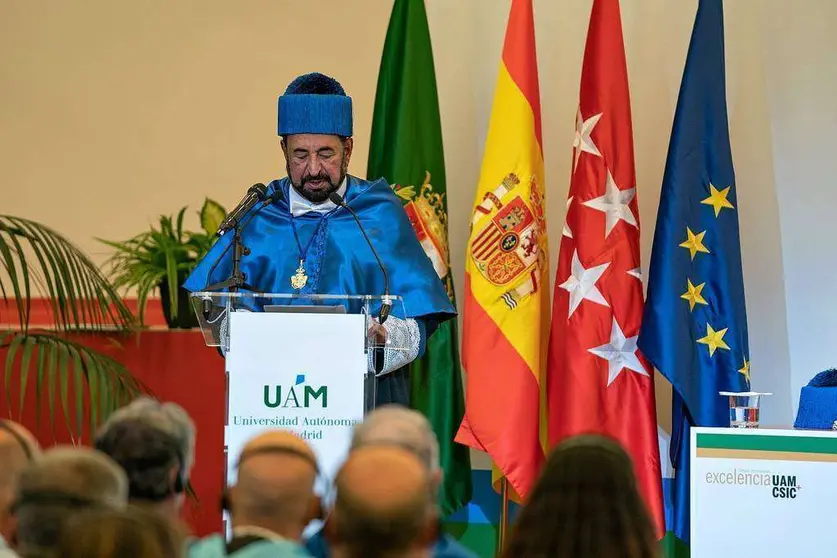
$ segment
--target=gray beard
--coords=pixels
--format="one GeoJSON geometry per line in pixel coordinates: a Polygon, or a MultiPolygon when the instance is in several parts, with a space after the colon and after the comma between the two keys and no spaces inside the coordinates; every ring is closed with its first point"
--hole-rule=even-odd
{"type": "MultiPolygon", "coordinates": [[[[323,191],[311,192],[304,189],[301,183],[299,186],[291,181],[294,190],[307,200],[313,203],[322,203],[328,200],[330,195],[339,189],[339,183],[336,185],[329,180],[329,188],[323,191]]],[[[341,184],[344,177],[346,176],[341,176],[341,184]]]]}
{"type": "Polygon", "coordinates": [[[333,183],[329,178],[329,188],[320,192],[309,192],[305,190],[302,183],[296,184],[290,177],[291,175],[289,166],[286,161],[286,171],[292,186],[296,192],[309,201],[313,203],[322,203],[328,200],[330,195],[338,190],[340,186],[346,178],[347,174],[347,165],[344,164],[337,184],[333,183]]]}

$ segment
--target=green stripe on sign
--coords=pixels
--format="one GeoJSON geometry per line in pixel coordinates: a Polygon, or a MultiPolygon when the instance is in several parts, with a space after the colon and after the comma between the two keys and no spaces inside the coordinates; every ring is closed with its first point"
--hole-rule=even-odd
{"type": "Polygon", "coordinates": [[[697,448],[773,451],[829,454],[837,454],[837,437],[819,437],[756,435],[710,434],[697,433],[697,448]]]}

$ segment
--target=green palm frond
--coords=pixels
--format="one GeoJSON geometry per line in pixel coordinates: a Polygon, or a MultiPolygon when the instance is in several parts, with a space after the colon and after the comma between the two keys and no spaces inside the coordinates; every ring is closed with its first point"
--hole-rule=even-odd
{"type": "Polygon", "coordinates": [[[13,398],[20,413],[28,390],[35,389],[36,415],[40,421],[42,405],[47,404],[53,427],[57,408],[62,410],[69,432],[78,438],[88,425],[91,429],[110,413],[146,389],[118,362],[72,340],[68,335],[80,331],[130,331],[136,327],[136,320],[117,292],[91,260],[64,236],[43,224],[14,216],[0,214],[0,318],[16,311],[17,320],[0,319],[0,327],[12,326],[12,329],[0,329],[0,347],[6,350],[1,389],[11,410],[13,398]],[[52,324],[36,324],[38,328],[50,327],[50,332],[32,327],[32,299],[43,296],[50,303],[52,324]],[[17,397],[12,396],[11,384],[19,385],[17,397]]]}
{"type": "Polygon", "coordinates": [[[20,331],[28,331],[32,298],[39,295],[49,300],[55,328],[64,331],[83,329],[101,330],[105,328],[128,329],[135,325],[134,317],[123,302],[117,291],[102,274],[93,262],[64,236],[43,224],[13,216],[0,215],[0,291],[4,310],[9,310],[14,305],[17,311],[20,331]]]}
{"type": "Polygon", "coordinates": [[[93,432],[107,416],[142,393],[149,393],[148,389],[116,360],[98,352],[57,333],[42,331],[0,331],[0,347],[7,348],[4,385],[8,387],[14,379],[19,387],[19,401],[12,401],[11,389],[4,389],[8,409],[16,408],[22,414],[27,391],[34,382],[36,415],[40,421],[43,401],[47,401],[50,421],[54,429],[56,410],[56,393],[66,425],[74,439],[79,439],[85,431],[93,432]]]}

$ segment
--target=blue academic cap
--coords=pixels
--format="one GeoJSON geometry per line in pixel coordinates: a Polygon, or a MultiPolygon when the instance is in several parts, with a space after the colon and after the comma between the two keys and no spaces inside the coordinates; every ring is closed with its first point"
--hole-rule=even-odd
{"type": "Polygon", "coordinates": [[[333,78],[320,73],[310,73],[299,76],[290,83],[283,95],[278,98],[278,135],[307,134],[325,134],[346,137],[352,136],[353,128],[352,101],[338,81],[333,78]]]}
{"type": "Polygon", "coordinates": [[[830,369],[818,374],[805,386],[801,390],[798,411],[794,427],[804,429],[820,429],[831,430],[837,422],[837,369],[830,369]]]}

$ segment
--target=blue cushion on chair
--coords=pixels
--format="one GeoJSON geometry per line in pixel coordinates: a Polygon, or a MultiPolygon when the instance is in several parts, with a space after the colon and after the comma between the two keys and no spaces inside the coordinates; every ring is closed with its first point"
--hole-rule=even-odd
{"type": "Polygon", "coordinates": [[[794,427],[802,429],[818,429],[831,430],[837,422],[837,369],[830,369],[816,375],[801,391],[798,411],[794,427]]]}

